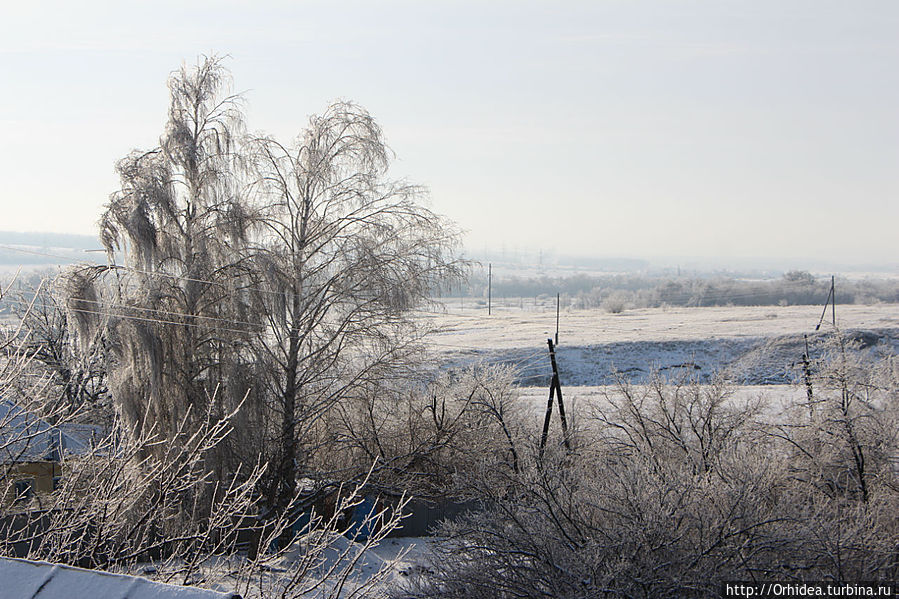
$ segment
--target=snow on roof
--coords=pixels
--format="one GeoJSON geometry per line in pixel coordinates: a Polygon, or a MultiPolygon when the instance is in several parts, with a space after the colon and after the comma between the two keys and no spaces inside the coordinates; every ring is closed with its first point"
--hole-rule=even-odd
{"type": "Polygon", "coordinates": [[[89,451],[89,445],[83,441],[66,433],[18,406],[10,400],[0,399],[0,462],[41,460],[46,459],[57,459],[60,453],[83,454],[89,451]]]}
{"type": "Polygon", "coordinates": [[[78,568],[65,565],[11,558],[0,558],[0,596],[21,599],[234,599],[240,599],[240,595],[190,587],[179,586],[155,582],[139,577],[78,568]]]}

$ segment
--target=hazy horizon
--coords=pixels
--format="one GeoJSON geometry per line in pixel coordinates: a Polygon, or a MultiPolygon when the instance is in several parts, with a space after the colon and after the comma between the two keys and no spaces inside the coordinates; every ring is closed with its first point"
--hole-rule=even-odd
{"type": "Polygon", "coordinates": [[[168,73],[201,54],[227,53],[235,91],[245,91],[248,128],[289,140],[335,97],[349,98],[365,106],[379,122],[398,157],[391,172],[431,188],[431,206],[465,228],[468,251],[524,248],[577,256],[806,262],[895,265],[899,150],[899,5],[891,2],[608,2],[464,2],[302,3],[121,5],[110,1],[9,6],[0,39],[0,72],[9,89],[1,100],[3,229],[93,234],[104,203],[117,186],[114,163],[133,149],[156,146],[166,118],[168,73]]]}
{"type": "MultiPolygon", "coordinates": [[[[587,274],[591,272],[632,272],[649,271],[658,273],[665,270],[701,273],[727,272],[760,273],[772,274],[796,270],[806,270],[818,274],[865,273],[888,278],[899,276],[899,262],[859,263],[843,263],[786,257],[780,258],[692,256],[675,255],[655,256],[561,253],[549,248],[534,248],[506,247],[477,249],[462,248],[463,257],[480,262],[485,268],[489,262],[495,265],[495,272],[521,276],[530,270],[544,274],[587,274]]],[[[0,265],[17,263],[16,257],[21,259],[18,263],[40,266],[52,263],[51,257],[65,258],[69,261],[105,261],[98,235],[48,232],[46,231],[0,231],[0,265]],[[26,246],[38,248],[37,250],[15,251],[9,247],[26,246]]]]}

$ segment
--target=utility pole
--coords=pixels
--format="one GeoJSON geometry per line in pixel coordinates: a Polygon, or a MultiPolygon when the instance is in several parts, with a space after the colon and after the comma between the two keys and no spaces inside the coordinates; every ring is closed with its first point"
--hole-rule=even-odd
{"type": "Polygon", "coordinates": [[[559,330],[560,308],[560,293],[557,293],[557,305],[555,339],[555,345],[559,345],[559,330]]]}
{"type": "Polygon", "coordinates": [[[492,305],[491,307],[492,295],[492,263],[488,263],[488,316],[491,315],[492,305]]]}
{"type": "Polygon", "coordinates": [[[835,276],[832,274],[831,294],[832,304],[832,323],[835,329],[836,328],[835,305],[835,276]]]}
{"type": "Polygon", "coordinates": [[[558,396],[559,411],[563,434],[563,441],[567,451],[571,449],[568,429],[561,388],[554,347],[552,338],[547,340],[553,373],[548,401],[540,443],[540,459],[542,460],[543,454],[548,437],[549,428],[554,400],[554,395],[558,396]]]}
{"type": "Polygon", "coordinates": [[[834,328],[836,328],[835,307],[835,277],[832,275],[831,287],[827,298],[825,301],[821,317],[815,329],[815,332],[819,330],[825,316],[828,305],[830,302],[832,310],[832,321],[834,328]]]}

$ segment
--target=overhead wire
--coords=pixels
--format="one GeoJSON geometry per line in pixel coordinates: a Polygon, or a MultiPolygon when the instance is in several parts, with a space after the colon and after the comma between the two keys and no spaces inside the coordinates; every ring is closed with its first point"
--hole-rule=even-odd
{"type": "MultiPolygon", "coordinates": [[[[136,321],[196,328],[212,331],[232,332],[241,334],[258,333],[265,330],[266,326],[260,323],[215,317],[208,317],[196,316],[200,318],[204,318],[227,324],[245,324],[255,328],[233,328],[207,325],[203,323],[187,322],[156,317],[155,318],[101,309],[106,307],[124,310],[141,310],[150,311],[163,315],[189,317],[194,316],[189,314],[158,309],[141,308],[124,304],[111,304],[107,305],[100,301],[78,299],[82,301],[98,305],[98,309],[93,309],[70,306],[68,309],[76,313],[88,314],[113,317],[136,321]]],[[[434,346],[479,351],[487,348],[470,345],[448,344],[427,340],[428,334],[426,332],[418,342],[428,346],[434,346]]],[[[6,299],[7,302],[15,305],[28,306],[30,302],[14,299],[6,299]]]]}
{"type": "MultiPolygon", "coordinates": [[[[138,321],[203,329],[211,331],[230,332],[241,334],[250,334],[262,332],[266,329],[266,325],[242,320],[196,315],[200,318],[224,324],[245,325],[252,328],[238,328],[177,320],[158,317],[141,316],[127,313],[127,311],[136,310],[155,313],[159,315],[177,317],[192,317],[186,313],[158,309],[144,308],[123,304],[111,303],[107,305],[102,302],[91,300],[79,300],[98,305],[98,310],[75,307],[70,308],[73,312],[113,317],[138,321]],[[116,307],[124,312],[115,312],[116,307]]],[[[456,350],[463,350],[481,354],[485,351],[516,352],[518,348],[502,348],[460,343],[453,343],[432,339],[440,335],[439,331],[425,334],[417,341],[425,346],[456,350]]],[[[541,349],[519,359],[519,366],[529,366],[524,362],[529,358],[539,361],[546,351],[541,349]]],[[[604,326],[601,330],[625,333],[632,332],[634,328],[608,327],[604,326]]],[[[6,302],[25,306],[32,305],[28,301],[7,298],[6,302]]],[[[628,340],[616,343],[630,343],[628,340]]]]}
{"type": "MultiPolygon", "coordinates": [[[[234,325],[246,325],[252,329],[219,327],[214,330],[233,332],[243,334],[258,332],[258,328],[266,329],[264,324],[249,321],[205,315],[199,315],[166,310],[77,298],[79,302],[94,304],[100,308],[116,309],[157,314],[165,316],[198,319],[234,325]]],[[[93,310],[83,308],[69,308],[78,313],[101,315],[162,324],[203,328],[204,324],[159,318],[144,317],[131,314],[118,313],[101,309],[93,310]]],[[[716,301],[768,296],[772,294],[768,290],[750,293],[734,294],[723,293],[706,295],[686,292],[677,296],[669,296],[665,298],[673,301],[695,299],[701,304],[707,301],[716,301]]],[[[225,286],[220,282],[157,271],[149,271],[127,266],[113,264],[105,267],[148,275],[219,286],[225,286]]],[[[484,315],[436,309],[412,308],[409,312],[417,314],[478,319],[482,319],[484,315]]],[[[0,249],[59,259],[68,262],[75,262],[74,257],[55,254],[0,244],[0,249]]],[[[425,345],[474,351],[484,351],[483,347],[471,345],[464,345],[425,340],[425,345]]],[[[276,291],[255,286],[247,286],[240,289],[281,296],[289,296],[289,293],[276,291]]],[[[601,330],[625,333],[634,331],[634,328],[603,325],[601,330]]],[[[12,298],[4,298],[5,302],[14,303],[12,298]]]]}
{"type": "MultiPolygon", "coordinates": [[[[222,282],[157,271],[151,271],[118,264],[106,265],[93,263],[92,266],[112,269],[165,278],[206,284],[215,286],[226,287],[222,282]]],[[[54,258],[72,262],[73,258],[50,253],[31,250],[0,244],[1,249],[54,258]]],[[[289,298],[294,295],[289,292],[277,291],[256,286],[242,286],[240,291],[256,291],[260,293],[289,298]]],[[[411,308],[409,312],[421,314],[444,315],[453,313],[441,310],[428,310],[421,308],[411,308]]],[[[480,318],[474,314],[458,314],[463,317],[480,318]]]]}
{"type": "MultiPolygon", "coordinates": [[[[92,266],[138,273],[147,275],[184,281],[202,283],[217,286],[226,287],[223,283],[218,281],[214,281],[159,271],[151,271],[129,266],[114,264],[101,264],[93,263],[92,266]]],[[[72,261],[72,258],[41,252],[26,250],[12,246],[0,245],[0,249],[15,251],[72,261]]],[[[251,290],[281,296],[291,296],[288,293],[268,290],[257,287],[248,286],[240,288],[243,290],[251,290]]]]}
{"type": "MultiPolygon", "coordinates": [[[[194,319],[209,320],[226,324],[236,324],[247,325],[251,327],[265,327],[262,323],[243,320],[203,315],[198,315],[182,312],[137,306],[131,304],[74,298],[73,303],[85,303],[97,306],[97,310],[68,306],[68,309],[76,312],[100,314],[130,318],[139,318],[140,320],[158,322],[164,324],[172,324],[190,326],[202,326],[195,323],[189,323],[161,318],[137,317],[126,313],[119,314],[102,309],[119,309],[125,311],[131,311],[148,312],[164,316],[189,318],[194,319]]],[[[8,298],[4,301],[10,304],[22,306],[29,306],[30,302],[20,299],[8,298]]],[[[425,334],[439,334],[439,332],[425,334]]]]}
{"type": "MultiPolygon", "coordinates": [[[[658,298],[663,301],[688,301],[695,298],[700,304],[707,301],[725,301],[733,299],[747,299],[755,297],[763,297],[772,295],[771,291],[766,290],[742,293],[728,293],[718,289],[716,293],[703,294],[699,291],[692,292],[686,291],[679,294],[668,295],[658,298]]],[[[129,266],[115,264],[111,265],[94,265],[147,275],[219,286],[225,286],[221,282],[157,271],[151,271],[129,266]]],[[[70,263],[75,261],[73,257],[26,249],[8,245],[0,244],[0,249],[60,259],[70,263]]],[[[444,314],[450,314],[475,318],[479,318],[480,315],[449,312],[425,310],[420,308],[412,308],[413,312],[439,315],[444,314]]],[[[255,286],[248,286],[241,289],[282,296],[291,296],[288,293],[266,289],[255,286]]],[[[448,302],[453,298],[447,297],[448,302]]]]}
{"type": "MultiPolygon", "coordinates": [[[[193,314],[157,308],[151,308],[124,303],[76,298],[75,302],[95,305],[99,308],[116,309],[154,314],[171,317],[180,317],[218,322],[235,325],[245,325],[251,327],[262,327],[262,323],[245,320],[198,314],[193,314]]],[[[639,330],[639,327],[623,326],[614,326],[608,323],[602,323],[599,327],[600,331],[623,333],[627,333],[639,330]]],[[[478,349],[478,346],[461,345],[443,341],[432,341],[434,345],[464,349],[478,349]]],[[[8,304],[27,306],[30,302],[6,296],[3,301],[8,304]]],[[[442,316],[455,317],[460,315],[448,312],[430,312],[422,310],[418,310],[414,312],[425,312],[438,314],[442,316]]],[[[441,335],[451,331],[442,331],[438,329],[427,334],[431,335],[441,335]]],[[[183,324],[178,322],[172,322],[168,319],[163,318],[159,321],[169,324],[183,324]]],[[[127,314],[118,314],[118,316],[127,317],[127,314]]],[[[148,321],[154,319],[145,317],[148,321]]]]}
{"type": "MultiPolygon", "coordinates": [[[[236,329],[224,327],[206,327],[202,324],[168,320],[157,318],[150,318],[133,315],[121,314],[100,310],[94,310],[78,308],[72,308],[73,312],[80,313],[110,316],[145,322],[202,328],[209,330],[233,332],[241,334],[254,333],[259,331],[244,329],[236,329]]],[[[533,349],[523,355],[516,355],[508,359],[501,359],[500,362],[508,364],[519,370],[526,370],[546,360],[547,352],[543,349],[533,349]]],[[[461,349],[479,352],[488,351],[496,352],[498,348],[487,348],[480,346],[456,344],[447,344],[430,341],[425,337],[418,341],[427,347],[440,347],[452,349],[461,349]]],[[[516,353],[522,351],[517,348],[511,348],[500,352],[516,353]]]]}
{"type": "MultiPolygon", "coordinates": [[[[123,310],[133,310],[141,312],[150,312],[160,314],[165,316],[190,318],[222,322],[228,324],[243,324],[255,327],[262,326],[260,323],[235,319],[224,318],[205,315],[200,315],[161,309],[137,306],[129,304],[96,300],[90,300],[83,298],[72,298],[70,301],[74,303],[79,303],[92,304],[100,308],[117,308],[123,310]]],[[[20,300],[10,299],[9,302],[15,304],[22,305],[26,303],[20,300]]],[[[79,311],[79,309],[68,305],[68,309],[75,311],[79,311]]],[[[173,325],[173,322],[164,320],[159,321],[173,325]]]]}

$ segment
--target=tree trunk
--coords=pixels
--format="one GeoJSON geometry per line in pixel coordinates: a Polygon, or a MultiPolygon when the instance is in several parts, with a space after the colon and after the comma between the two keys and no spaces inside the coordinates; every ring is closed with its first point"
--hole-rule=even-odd
{"type": "MultiPolygon", "coordinates": [[[[289,335],[288,361],[286,371],[286,378],[281,402],[282,416],[280,442],[280,463],[278,468],[276,485],[278,489],[277,506],[283,509],[288,508],[294,496],[296,487],[296,461],[297,457],[295,431],[298,359],[300,346],[299,333],[297,326],[292,326],[289,335]]],[[[298,314],[300,309],[298,295],[294,294],[292,300],[292,316],[298,314]]],[[[290,318],[290,322],[294,323],[294,318],[290,318]]]]}

